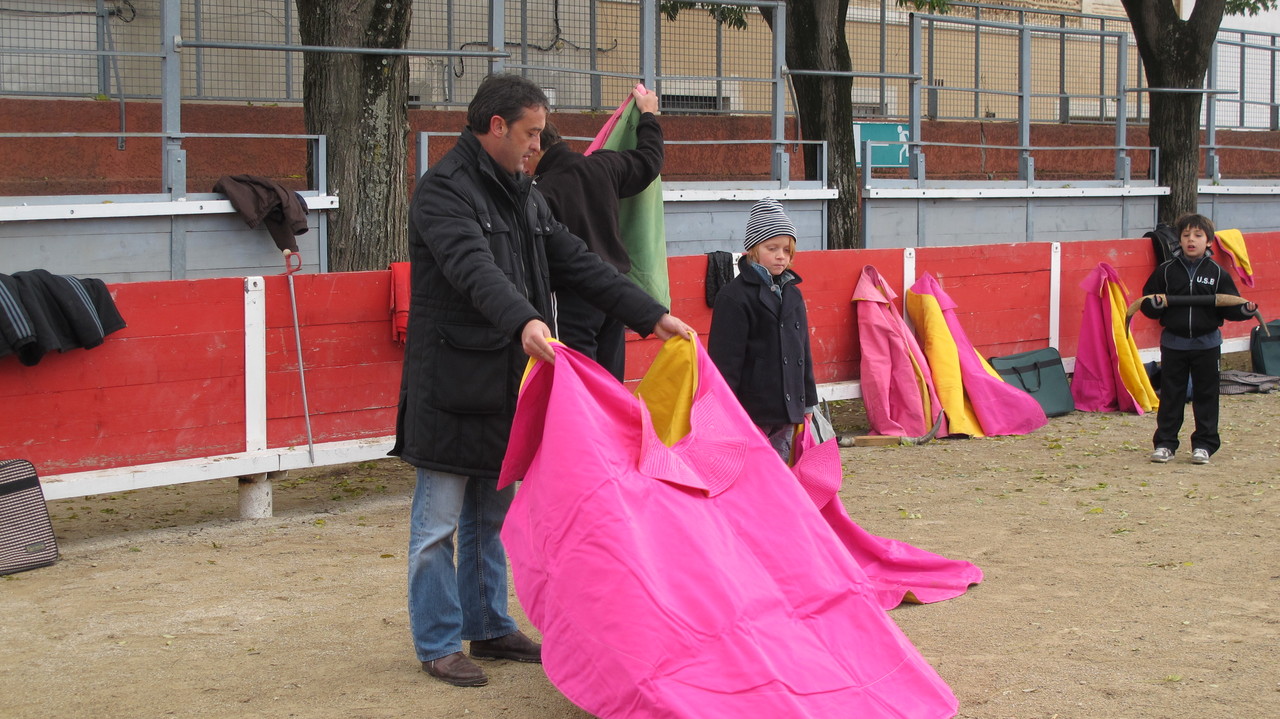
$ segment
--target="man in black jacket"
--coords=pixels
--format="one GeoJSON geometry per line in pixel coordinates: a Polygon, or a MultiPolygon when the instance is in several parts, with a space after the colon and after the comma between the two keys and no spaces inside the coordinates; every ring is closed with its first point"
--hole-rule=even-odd
{"type": "Polygon", "coordinates": [[[418,479],[411,510],[408,592],[409,616],[416,652],[425,672],[457,687],[487,684],[486,674],[462,653],[462,640],[470,640],[470,657],[540,662],[540,646],[519,631],[507,611],[506,556],[498,536],[515,488],[495,489],[509,435],[522,371],[528,356],[550,362],[551,283],[563,284],[638,331],[665,339],[693,331],[596,255],[554,218],[544,199],[520,169],[538,147],[549,103],[539,87],[521,76],[502,74],[485,78],[468,108],[467,123],[455,147],[418,181],[410,211],[411,302],[394,454],[417,468],[418,479]],[[454,532],[458,542],[456,567],[454,561],[454,532]]]}
{"type": "MultiPolygon", "coordinates": [[[[541,151],[534,154],[526,164],[526,172],[536,175],[536,186],[546,199],[554,215],[574,234],[582,238],[589,249],[624,274],[631,270],[631,260],[624,244],[619,221],[619,199],[634,196],[644,191],[661,174],[664,158],[663,134],[656,117],[660,105],[657,95],[637,88],[632,94],[640,114],[636,129],[636,148],[622,151],[597,150],[588,156],[575,152],[563,141],[555,127],[549,121],[541,134],[541,151]]],[[[594,359],[620,380],[624,380],[625,358],[624,328],[621,322],[608,316],[570,288],[556,287],[557,337],[564,343],[594,359]]]]}

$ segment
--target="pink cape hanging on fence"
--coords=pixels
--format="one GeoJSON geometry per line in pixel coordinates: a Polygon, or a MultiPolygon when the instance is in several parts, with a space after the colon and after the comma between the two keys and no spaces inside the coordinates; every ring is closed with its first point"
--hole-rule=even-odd
{"type": "MultiPolygon", "coordinates": [[[[588,156],[599,149],[603,148],[623,115],[634,101],[633,96],[629,95],[611,115],[591,142],[583,154],[588,156]]],[[[641,89],[644,85],[636,85],[641,89]]]]}
{"type": "Polygon", "coordinates": [[[926,604],[950,599],[965,593],[970,585],[980,583],[984,577],[981,569],[967,561],[953,560],[915,547],[907,543],[874,535],[859,526],[849,515],[838,496],[843,477],[843,466],[836,441],[833,437],[818,445],[806,427],[795,442],[795,459],[792,470],[800,484],[831,528],[865,573],[880,606],[887,610],[904,602],[926,604]]]}
{"type": "MultiPolygon", "coordinates": [[[[856,304],[861,359],[859,376],[864,406],[872,434],[917,437],[926,434],[942,410],[926,359],[916,339],[892,302],[897,296],[872,265],[863,268],[852,299],[856,304]]],[[[945,419],[937,436],[947,436],[945,419]]]]}
{"type": "Polygon", "coordinates": [[[1040,404],[1024,390],[1004,382],[970,343],[956,315],[956,304],[929,273],[924,273],[908,291],[907,302],[908,312],[922,341],[939,396],[944,406],[950,431],[975,436],[1018,435],[1031,432],[1047,423],[1047,418],[1040,404]]]}
{"type": "Polygon", "coordinates": [[[658,439],[676,420],[653,411],[594,363],[557,344],[555,365],[535,364],[522,391],[499,485],[523,478],[501,533],[512,563],[515,587],[529,619],[543,634],[543,666],[549,678],[569,699],[597,717],[695,717],[699,719],[874,717],[913,719],[953,716],[957,705],[951,691],[876,602],[874,589],[780,458],[749,420],[699,344],[675,338],[659,354],[696,352],[696,390],[685,411],[690,431],[669,447],[658,439]]]}
{"type": "Polygon", "coordinates": [[[1134,412],[1140,415],[1158,407],[1158,399],[1146,373],[1135,342],[1125,327],[1127,293],[1114,267],[1103,261],[1078,285],[1086,293],[1071,389],[1075,408],[1080,411],[1101,412],[1134,412]]]}

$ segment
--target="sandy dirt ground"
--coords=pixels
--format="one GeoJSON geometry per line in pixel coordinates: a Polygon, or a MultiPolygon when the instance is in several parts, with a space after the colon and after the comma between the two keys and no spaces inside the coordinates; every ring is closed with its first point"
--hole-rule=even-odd
{"type": "MultiPolygon", "coordinates": [[[[974,719],[1263,718],[1280,714],[1280,396],[1254,394],[1222,398],[1224,447],[1208,466],[1191,465],[1185,449],[1167,466],[1148,463],[1153,415],[1072,413],[1024,437],[940,440],[923,447],[843,449],[847,477],[840,495],[856,521],[873,532],[980,565],[986,580],[961,597],[933,605],[899,607],[890,613],[959,697],[959,716],[974,719]]],[[[196,717],[440,717],[580,719],[588,716],[557,692],[537,664],[485,663],[492,682],[475,690],[448,687],[421,672],[410,647],[405,604],[405,553],[412,473],[389,459],[276,482],[274,519],[238,520],[235,481],[214,481],[49,503],[63,558],[56,565],[0,578],[0,715],[9,719],[196,717]]],[[[857,432],[857,402],[843,406],[838,424],[857,432]]]]}

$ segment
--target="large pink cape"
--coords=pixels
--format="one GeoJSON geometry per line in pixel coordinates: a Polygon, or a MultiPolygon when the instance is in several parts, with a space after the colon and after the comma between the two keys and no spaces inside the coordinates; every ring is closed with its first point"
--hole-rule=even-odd
{"type": "Polygon", "coordinates": [[[970,585],[980,583],[984,577],[981,569],[967,561],[950,559],[915,547],[907,543],[871,534],[854,522],[841,502],[838,493],[843,477],[843,468],[835,438],[816,445],[810,432],[803,432],[796,444],[796,459],[792,471],[825,520],[864,572],[879,606],[887,610],[904,602],[928,604],[962,595],[970,585]]]}
{"type": "Polygon", "coordinates": [[[524,478],[502,530],[522,607],[543,636],[543,664],[549,679],[571,700],[597,717],[682,717],[739,719],[743,717],[924,719],[953,716],[958,704],[947,686],[881,608],[865,575],[782,461],[749,420],[703,350],[697,345],[697,382],[690,413],[690,432],[669,447],[660,441],[645,405],[594,363],[557,344],[555,365],[535,364],[521,394],[500,485],[524,478]]]}
{"type": "MultiPolygon", "coordinates": [[[[942,410],[926,359],[915,337],[893,304],[896,295],[874,266],[868,265],[863,268],[852,299],[855,303],[859,334],[861,395],[872,434],[917,437],[927,433],[942,410]]],[[[949,434],[944,420],[937,436],[949,434]]]]}

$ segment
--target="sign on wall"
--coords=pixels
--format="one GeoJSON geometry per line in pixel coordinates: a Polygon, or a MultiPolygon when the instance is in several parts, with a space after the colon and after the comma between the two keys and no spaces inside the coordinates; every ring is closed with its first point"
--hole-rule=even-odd
{"type": "Polygon", "coordinates": [[[909,125],[905,123],[853,123],[856,163],[861,165],[864,139],[875,143],[890,142],[895,144],[874,144],[871,149],[871,166],[876,167],[908,167],[910,134],[909,125]]]}

